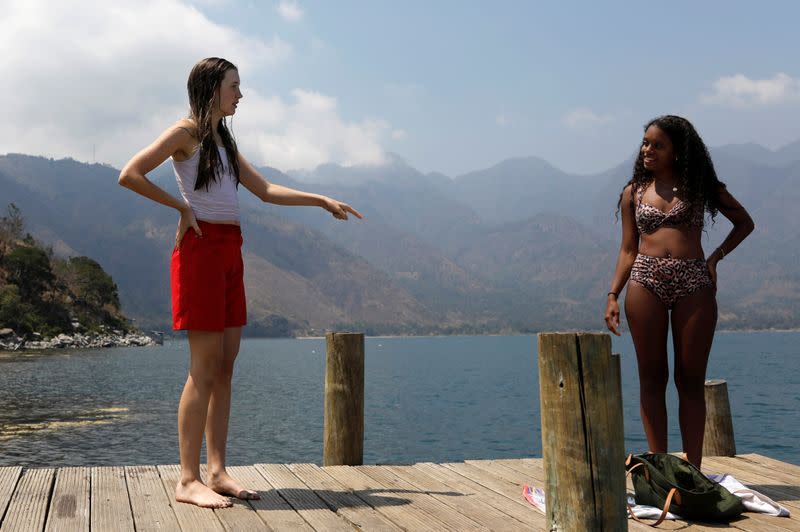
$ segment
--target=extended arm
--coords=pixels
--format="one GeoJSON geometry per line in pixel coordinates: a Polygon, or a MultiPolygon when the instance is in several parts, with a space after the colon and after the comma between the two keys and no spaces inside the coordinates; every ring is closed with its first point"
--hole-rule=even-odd
{"type": "Polygon", "coordinates": [[[322,195],[305,192],[269,182],[239,153],[240,183],[262,201],[280,205],[299,206],[314,206],[321,207],[329,211],[336,218],[346,220],[348,212],[360,218],[364,218],[360,213],[347,204],[322,195]]]}

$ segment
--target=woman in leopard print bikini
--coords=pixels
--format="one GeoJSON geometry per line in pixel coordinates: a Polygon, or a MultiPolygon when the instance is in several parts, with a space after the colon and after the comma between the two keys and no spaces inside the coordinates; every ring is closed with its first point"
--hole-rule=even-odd
{"type": "Polygon", "coordinates": [[[706,146],[692,125],[681,117],[668,115],[654,119],[647,125],[632,177],[620,196],[618,207],[622,215],[622,243],[608,298],[605,318],[608,329],[618,335],[620,311],[617,297],[630,278],[625,300],[625,310],[637,356],[640,387],[640,410],[650,452],[667,452],[667,412],[665,398],[668,381],[667,339],[671,321],[675,356],[674,377],[679,397],[679,419],[684,453],[689,461],[700,467],[705,420],[704,383],[707,363],[717,319],[716,290],[716,264],[734,250],[755,227],[747,212],[718,179],[706,146]],[[732,222],[733,228],[722,243],[705,259],[701,239],[706,212],[713,221],[718,212],[732,222]]]}

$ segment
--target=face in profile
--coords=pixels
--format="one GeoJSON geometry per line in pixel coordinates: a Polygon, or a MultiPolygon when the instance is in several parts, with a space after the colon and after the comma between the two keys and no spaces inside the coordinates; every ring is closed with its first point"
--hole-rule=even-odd
{"type": "Polygon", "coordinates": [[[673,163],[675,157],[673,145],[671,140],[665,132],[655,125],[651,125],[646,131],[642,142],[641,151],[644,167],[647,171],[656,172],[668,171],[672,169],[673,163]]]}
{"type": "Polygon", "coordinates": [[[218,93],[218,102],[219,108],[222,112],[223,116],[230,116],[234,114],[236,110],[239,101],[243,96],[240,90],[240,80],[238,70],[234,69],[230,69],[225,72],[225,75],[220,85],[218,93]]]}

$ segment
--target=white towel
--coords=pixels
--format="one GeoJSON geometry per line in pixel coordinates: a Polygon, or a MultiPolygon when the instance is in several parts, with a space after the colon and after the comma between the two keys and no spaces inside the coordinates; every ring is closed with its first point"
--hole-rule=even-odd
{"type": "MultiPolygon", "coordinates": [[[[627,502],[631,507],[628,512],[632,511],[637,518],[644,519],[658,519],[662,513],[663,509],[645,505],[637,505],[633,494],[627,494],[627,502]]],[[[682,519],[679,515],[674,514],[670,512],[667,512],[665,519],[669,520],[682,519]]]]}
{"type": "Polygon", "coordinates": [[[764,513],[769,515],[781,517],[790,517],[790,511],[765,495],[748,488],[742,484],[732,476],[727,474],[708,474],[708,478],[719,483],[729,491],[741,498],[746,510],[752,512],[764,513]]]}

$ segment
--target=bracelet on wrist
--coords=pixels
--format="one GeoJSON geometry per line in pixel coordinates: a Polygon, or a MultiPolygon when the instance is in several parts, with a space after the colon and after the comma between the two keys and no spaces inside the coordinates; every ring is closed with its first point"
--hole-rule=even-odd
{"type": "Polygon", "coordinates": [[[619,296],[619,292],[609,291],[611,292],[608,292],[607,296],[614,295],[615,299],[616,298],[619,296]]]}
{"type": "Polygon", "coordinates": [[[723,260],[725,256],[725,253],[723,249],[722,249],[720,245],[717,249],[718,250],[720,255],[719,260],[723,260]]]}

